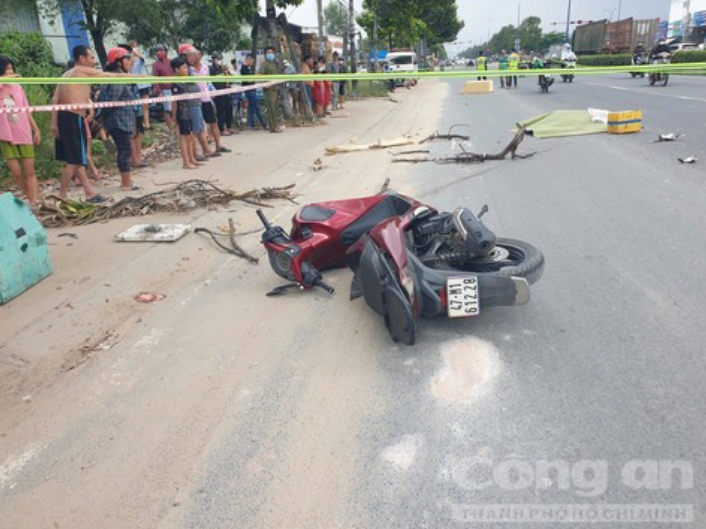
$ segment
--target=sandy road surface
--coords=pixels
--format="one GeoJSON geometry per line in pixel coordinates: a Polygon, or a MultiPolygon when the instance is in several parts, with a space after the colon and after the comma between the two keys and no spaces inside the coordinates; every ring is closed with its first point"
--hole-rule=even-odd
{"type": "MultiPolygon", "coordinates": [[[[382,414],[381,403],[390,398],[375,387],[377,352],[381,346],[393,349],[382,326],[362,304],[351,305],[347,298],[350,275],[345,271],[333,272],[328,278],[341,294],[333,298],[316,293],[294,299],[267,299],[263,292],[279,283],[265,262],[256,267],[218,252],[211,243],[193,234],[174,245],[125,245],[111,242],[113,235],[136,222],[133,218],[77,229],[49,230],[55,274],[0,310],[0,528],[191,527],[344,527],[357,506],[346,504],[357,446],[356,433],[365,429],[366,421],[382,414]],[[166,293],[168,298],[155,305],[140,305],[131,299],[142,290],[166,293]],[[56,237],[66,231],[78,234],[78,240],[56,237]]],[[[403,192],[405,166],[389,164],[387,151],[322,158],[327,145],[434,132],[448,84],[429,82],[395,95],[400,103],[378,100],[349,103],[350,117],[329,120],[328,126],[288,131],[280,136],[252,132],[224,140],[236,152],[214,161],[202,170],[183,175],[176,160],[142,174],[148,185],[197,177],[216,177],[221,185],[239,190],[296,182],[303,201],[365,194],[377,191],[387,176],[403,192]],[[311,164],[321,156],[325,170],[312,173],[311,164]]],[[[232,216],[241,232],[259,227],[252,207],[236,204],[227,211],[199,211],[189,215],[165,215],[153,219],[215,228],[232,216]]],[[[285,225],[296,207],[282,201],[268,214],[285,225]]],[[[243,245],[262,257],[257,234],[242,238],[243,245]]]]}

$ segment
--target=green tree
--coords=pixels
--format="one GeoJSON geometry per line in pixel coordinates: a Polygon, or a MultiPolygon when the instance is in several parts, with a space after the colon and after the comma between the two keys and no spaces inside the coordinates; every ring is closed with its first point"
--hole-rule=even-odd
{"type": "Polygon", "coordinates": [[[349,29],[348,12],[344,7],[335,0],[332,0],[324,9],[324,16],[326,31],[328,35],[343,36],[347,34],[349,29]]]}
{"type": "Polygon", "coordinates": [[[531,16],[523,20],[520,25],[520,34],[521,46],[526,49],[533,50],[538,50],[542,48],[542,37],[541,20],[539,17],[531,16]]]}
{"type": "Polygon", "coordinates": [[[551,46],[555,44],[563,44],[565,41],[565,34],[566,33],[562,32],[553,31],[542,35],[542,39],[541,50],[547,50],[551,46]]]}
{"type": "Polygon", "coordinates": [[[432,45],[440,43],[453,41],[464,25],[457,15],[456,0],[419,0],[412,2],[405,0],[363,0],[364,11],[357,19],[358,24],[365,29],[368,35],[373,35],[373,27],[376,14],[379,28],[378,34],[381,39],[386,41],[390,47],[407,47],[416,45],[421,39],[425,39],[432,45]]]}
{"type": "MultiPolygon", "coordinates": [[[[139,9],[140,16],[124,17],[123,22],[127,28],[128,36],[135,39],[145,47],[160,43],[166,44],[175,49],[183,42],[190,42],[200,49],[212,51],[229,49],[242,46],[249,47],[247,38],[243,31],[243,22],[250,20],[257,7],[256,0],[221,0],[217,3],[213,0],[162,0],[144,3],[139,9]]],[[[136,8],[137,0],[123,0],[131,3],[136,8]]]]}

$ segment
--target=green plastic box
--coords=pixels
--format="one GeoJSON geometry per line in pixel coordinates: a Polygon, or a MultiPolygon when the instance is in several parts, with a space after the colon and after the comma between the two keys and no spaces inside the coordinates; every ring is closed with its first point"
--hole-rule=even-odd
{"type": "Polygon", "coordinates": [[[51,274],[53,270],[48,254],[47,237],[46,232],[27,204],[10,193],[0,194],[0,305],[6,303],[51,274]]]}

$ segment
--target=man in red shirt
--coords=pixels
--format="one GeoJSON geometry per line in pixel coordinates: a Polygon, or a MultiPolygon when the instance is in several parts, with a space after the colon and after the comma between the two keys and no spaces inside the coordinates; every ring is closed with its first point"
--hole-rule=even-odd
{"type": "MultiPolygon", "coordinates": [[[[152,75],[168,77],[175,75],[167,55],[166,47],[162,45],[156,46],[157,56],[157,60],[152,67],[152,75]]],[[[172,116],[172,101],[167,101],[162,104],[165,121],[171,134],[175,134],[175,125],[172,116]]],[[[172,84],[157,84],[153,86],[155,92],[159,97],[172,95],[172,84]]]]}

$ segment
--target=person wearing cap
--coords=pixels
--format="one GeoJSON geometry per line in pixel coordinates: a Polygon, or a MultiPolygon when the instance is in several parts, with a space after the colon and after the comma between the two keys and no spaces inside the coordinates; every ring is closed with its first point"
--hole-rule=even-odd
{"type": "MultiPolygon", "coordinates": [[[[205,153],[208,146],[208,140],[205,132],[197,136],[204,152],[204,156],[212,156],[216,154],[231,152],[231,150],[221,145],[221,138],[216,116],[215,107],[209,93],[209,82],[196,83],[200,87],[201,94],[202,110],[203,118],[208,127],[215,144],[215,154],[209,154],[205,153]]],[[[202,54],[197,48],[193,47],[186,52],[186,61],[189,66],[190,73],[194,76],[208,76],[210,72],[209,67],[201,62],[202,54]]]]}
{"type": "MultiPolygon", "coordinates": [[[[99,109],[98,117],[112,138],[117,148],[117,164],[121,177],[121,189],[125,191],[138,190],[139,186],[132,180],[131,163],[133,156],[133,138],[136,128],[137,114],[136,110],[141,105],[124,105],[111,108],[99,109]]],[[[98,97],[98,102],[130,102],[140,99],[132,84],[112,84],[103,86],[98,97]]],[[[114,47],[107,52],[108,63],[105,68],[106,73],[130,73],[133,62],[133,56],[123,47],[114,47]]]]}
{"type": "MultiPolygon", "coordinates": [[[[61,175],[59,197],[67,199],[70,182],[76,175],[83,188],[87,201],[95,203],[105,202],[106,198],[96,193],[87,177],[86,170],[88,163],[87,149],[88,147],[87,130],[85,118],[85,108],[77,108],[73,110],[52,111],[52,133],[56,143],[56,159],[66,163],[61,175]]],[[[96,68],[96,59],[94,51],[85,45],[77,45],[72,51],[74,66],[62,75],[66,78],[84,78],[88,79],[96,77],[128,77],[133,74],[122,72],[103,72],[96,68]]],[[[85,84],[63,84],[57,86],[51,101],[51,105],[91,105],[91,86],[90,81],[85,84]]]]}
{"type": "MultiPolygon", "coordinates": [[[[166,47],[163,45],[156,45],[156,52],[157,60],[152,67],[152,76],[159,77],[169,77],[174,76],[174,72],[169,61],[166,47]]],[[[173,108],[171,99],[162,103],[165,120],[171,135],[175,133],[175,124],[172,115],[173,108]]],[[[172,85],[167,83],[165,84],[160,83],[152,85],[157,97],[168,97],[172,95],[172,85]]]]}
{"type": "MultiPolygon", "coordinates": [[[[232,94],[224,94],[212,98],[216,108],[218,128],[220,133],[228,137],[233,134],[232,128],[233,124],[233,101],[232,94]]],[[[209,69],[210,76],[231,75],[227,66],[222,64],[223,56],[221,52],[213,52],[211,56],[212,63],[209,69]]],[[[230,84],[226,82],[212,82],[214,89],[219,90],[228,88],[230,84]]]]}

